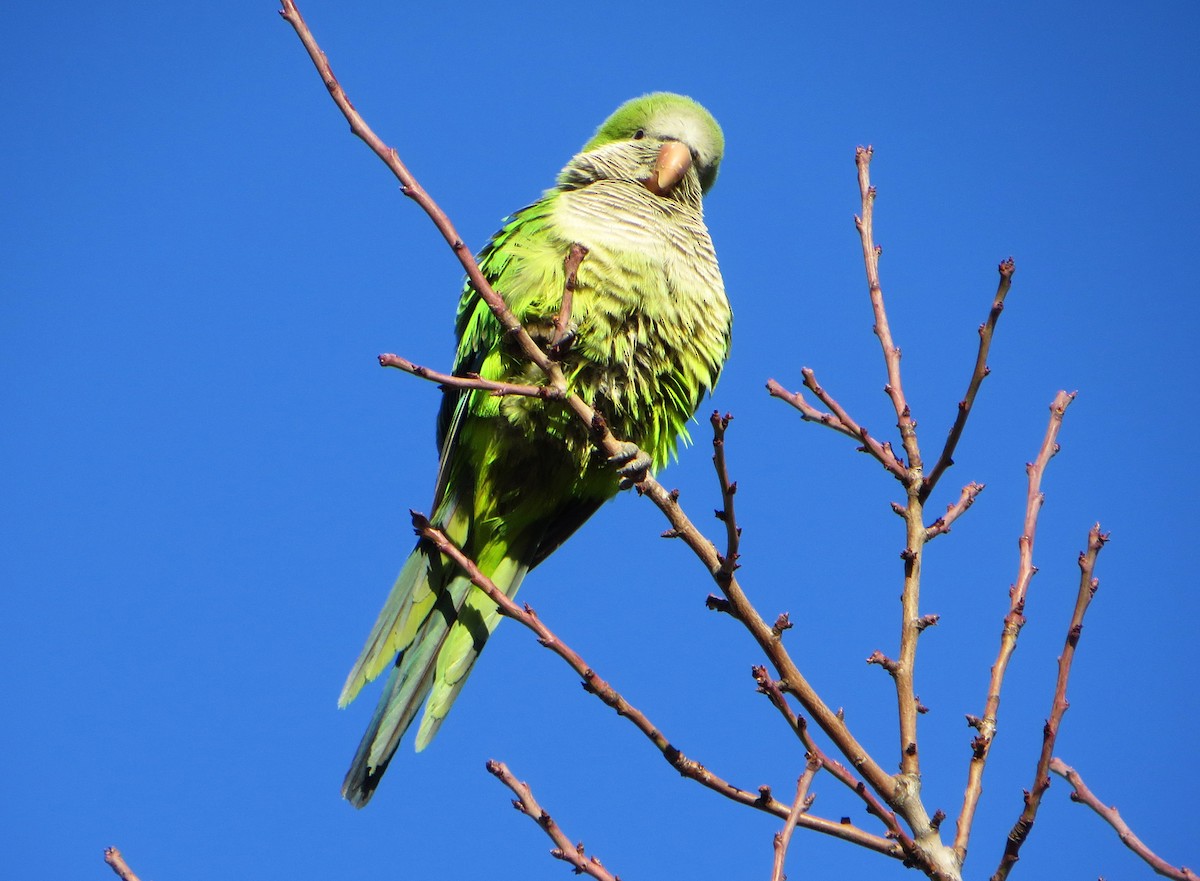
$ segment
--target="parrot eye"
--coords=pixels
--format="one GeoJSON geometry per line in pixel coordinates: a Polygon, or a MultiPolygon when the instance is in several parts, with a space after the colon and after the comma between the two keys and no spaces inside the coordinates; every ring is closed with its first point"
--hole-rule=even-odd
{"type": "Polygon", "coordinates": [[[644,138],[645,134],[644,130],[639,128],[634,134],[633,137],[634,140],[639,140],[644,138]]]}

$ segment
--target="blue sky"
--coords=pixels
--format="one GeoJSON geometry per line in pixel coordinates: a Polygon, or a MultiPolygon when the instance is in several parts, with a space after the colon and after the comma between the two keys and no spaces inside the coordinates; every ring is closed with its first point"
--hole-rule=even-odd
{"type": "MultiPolygon", "coordinates": [[[[404,747],[372,805],[357,813],[337,793],[375,695],[339,713],[334,697],[412,540],[406,509],[427,507],[434,479],[436,387],[374,365],[381,350],[448,367],[460,270],[428,222],[348,130],[273,3],[87,4],[68,1],[3,8],[6,133],[0,141],[2,515],[0,662],[11,697],[0,739],[1,806],[14,876],[105,878],[100,849],[119,844],[143,878],[563,877],[544,837],[483,769],[488,757],[507,761],[567,830],[623,877],[769,877],[774,819],[737,807],[678,777],[628,724],[582,692],[573,674],[515,624],[500,628],[436,743],[419,756],[404,747]]],[[[1000,259],[1013,254],[1018,268],[975,416],[932,509],[939,510],[971,479],[989,487],[969,514],[928,550],[922,608],[943,618],[922,640],[918,673],[927,804],[957,815],[970,749],[963,713],[980,713],[1016,563],[1026,477],[1058,388],[1078,389],[1048,475],[1027,624],[1008,678],[967,875],[990,875],[1031,778],[1089,525],[1112,530],[1078,656],[1058,752],[1168,860],[1199,863],[1191,811],[1200,758],[1189,746],[1200,711],[1195,675],[1197,424],[1195,254],[1198,238],[1196,4],[921,4],[724,5],[607,3],[599,16],[525,4],[420,5],[311,2],[301,6],[353,100],[476,245],[539,192],[617,103],[651,89],[690,93],[724,124],[728,156],[706,209],[736,315],[733,355],[711,405],[736,416],[728,442],[744,536],[742,582],[764,616],[790,611],[788,643],[801,666],[885,767],[896,767],[894,690],[867,654],[897,649],[902,528],[888,507],[898,487],[878,466],[764,393],[768,376],[797,388],[805,365],[876,435],[893,425],[855,237],[854,145],[872,142],[884,289],[927,456],[939,447],[966,383],[1000,259]]],[[[521,597],[690,755],[742,787],[791,791],[804,757],[748,676],[760,658],[748,635],[702,606],[712,584],[647,501],[622,495],[528,580],[521,597]]],[[[1151,876],[1055,779],[1014,878],[1151,876]]],[[[901,877],[901,866],[815,834],[796,835],[790,877],[901,877]]],[[[663,479],[715,538],[717,498],[704,425],[663,479]]],[[[819,778],[814,813],[876,827],[833,780],[819,778]]]]}

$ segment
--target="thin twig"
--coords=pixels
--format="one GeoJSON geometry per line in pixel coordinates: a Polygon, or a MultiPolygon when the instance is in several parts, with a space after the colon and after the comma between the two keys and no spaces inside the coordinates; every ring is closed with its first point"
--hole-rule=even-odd
{"type": "Polygon", "coordinates": [[[104,860],[122,881],[139,881],[138,877],[127,864],[118,848],[111,846],[104,849],[104,860]]]}
{"type": "Polygon", "coordinates": [[[459,235],[449,218],[418,182],[401,160],[397,151],[386,145],[355,109],[333,72],[327,57],[320,48],[293,0],[283,0],[280,14],[295,30],[330,94],[349,124],[353,134],[361,139],[388,167],[400,182],[402,192],[416,202],[431,219],[455,254],[465,271],[472,286],[496,316],[502,327],[516,342],[523,355],[543,370],[554,385],[565,388],[561,373],[523,328],[499,295],[482,274],[469,248],[459,235]]]}
{"type": "Polygon", "coordinates": [[[602,881],[619,881],[619,877],[609,872],[595,855],[587,857],[582,842],[574,845],[549,814],[539,805],[527,783],[518,781],[503,762],[489,760],[486,764],[487,770],[509,787],[518,797],[512,801],[514,808],[533,819],[556,845],[550,852],[552,856],[572,865],[576,874],[585,874],[602,881]]]}
{"type": "Polygon", "coordinates": [[[1180,881],[1200,881],[1200,875],[1185,867],[1175,867],[1156,854],[1140,840],[1120,815],[1116,807],[1104,805],[1085,784],[1078,772],[1056,756],[1049,763],[1049,770],[1065,778],[1074,789],[1070,797],[1074,801],[1088,806],[1103,818],[1116,832],[1121,841],[1158,874],[1180,881]]]}
{"type": "Polygon", "coordinates": [[[995,328],[1003,308],[1005,298],[1010,288],[1015,267],[1014,258],[1010,257],[1000,263],[998,269],[1000,277],[997,292],[987,318],[978,330],[980,339],[976,361],[965,397],[959,402],[957,415],[941,454],[929,474],[921,491],[921,501],[927,500],[934,487],[946,469],[953,465],[953,454],[960,439],[982,381],[990,372],[987,359],[995,328]]]}
{"type": "Polygon", "coordinates": [[[723,579],[727,581],[740,566],[739,553],[741,529],[737,524],[733,500],[737,490],[737,483],[729,480],[725,451],[725,434],[733,418],[731,414],[720,415],[718,411],[714,411],[709,419],[713,428],[713,460],[718,479],[723,505],[722,509],[715,512],[718,519],[726,525],[726,550],[721,559],[720,569],[717,576],[719,580],[723,579]]]}
{"type": "MultiPolygon", "coordinates": [[[[412,523],[418,534],[432,543],[436,549],[460,567],[474,585],[484,592],[497,605],[499,613],[521,623],[537,635],[539,643],[561,657],[583,680],[584,688],[629,721],[655,745],[668,763],[682,775],[736,802],[784,818],[788,816],[791,807],[781,802],[738,788],[683,754],[647,716],[628,702],[569,646],[563,642],[548,628],[528,605],[520,606],[507,596],[452,542],[423,515],[412,511],[412,523]]],[[[895,857],[890,842],[832,821],[806,815],[799,820],[799,824],[850,841],[895,857]]]]}
{"type": "Polygon", "coordinates": [[[788,722],[790,728],[797,734],[809,755],[817,757],[821,762],[821,767],[858,795],[865,802],[868,813],[880,819],[888,829],[887,837],[897,842],[906,859],[920,865],[923,858],[912,839],[901,827],[895,814],[880,802],[873,792],[860,781],[841,763],[824,752],[816,742],[809,731],[806,718],[792,711],[777,683],[769,677],[765,667],[756,666],[751,669],[759,691],[767,696],[788,722]]]}
{"type": "Polygon", "coordinates": [[[889,443],[881,443],[864,427],[858,424],[817,381],[814,372],[809,368],[803,368],[804,386],[810,389],[832,412],[823,412],[809,405],[800,392],[790,392],[773,379],[768,380],[767,387],[771,395],[787,402],[800,411],[804,420],[822,424],[862,443],[860,450],[871,455],[902,483],[907,480],[907,471],[895,455],[889,443]]]}
{"type": "Polygon", "coordinates": [[[1023,612],[1030,583],[1037,570],[1033,563],[1033,550],[1039,515],[1044,499],[1041,484],[1048,462],[1060,450],[1056,440],[1066,410],[1076,395],[1061,390],[1050,405],[1050,418],[1038,456],[1026,468],[1028,478],[1027,501],[1022,535],[1019,540],[1019,564],[1017,581],[1010,591],[1010,609],[1005,617],[996,661],[992,666],[984,711],[981,717],[968,716],[968,723],[978,731],[972,742],[972,751],[962,809],[958,818],[953,848],[961,859],[965,859],[974,816],[982,791],[982,776],[997,729],[997,716],[1004,677],[1025,620],[1023,612]]]}
{"type": "Polygon", "coordinates": [[[869,169],[873,151],[870,146],[856,149],[856,161],[861,200],[861,214],[855,217],[855,224],[860,236],[869,291],[875,321],[874,331],[879,340],[887,369],[888,380],[885,390],[892,401],[907,460],[907,473],[903,482],[907,491],[905,564],[900,645],[898,665],[894,675],[898,701],[902,775],[908,779],[906,785],[915,786],[919,778],[920,768],[917,735],[918,704],[914,688],[917,641],[921,631],[918,627],[921,564],[926,533],[921,517],[923,465],[916,432],[916,424],[903,391],[900,366],[901,352],[893,339],[884,303],[879,274],[880,247],[875,244],[873,236],[873,208],[877,192],[870,182],[869,169]]]}
{"type": "Polygon", "coordinates": [[[985,485],[973,482],[963,487],[958,501],[948,506],[946,514],[939,518],[926,529],[926,541],[930,540],[939,535],[949,532],[952,524],[972,505],[979,494],[985,489],[985,485]]]}
{"type": "Polygon", "coordinates": [[[533,397],[549,400],[562,400],[564,396],[563,390],[547,385],[539,386],[505,383],[483,379],[477,374],[471,373],[463,375],[448,374],[417,364],[395,354],[387,353],[378,356],[379,366],[395,368],[417,377],[437,383],[442,386],[470,390],[481,390],[490,392],[496,396],[520,396],[533,397]]]}
{"type": "Polygon", "coordinates": [[[1062,720],[1069,706],[1066,693],[1071,666],[1083,627],[1084,616],[1100,582],[1094,577],[1095,560],[1108,538],[1097,523],[1090,530],[1086,550],[1079,555],[1080,583],[1074,608],[1063,651],[1058,662],[1058,673],[1050,715],[1044,727],[1042,748],[1037,765],[1031,790],[1025,792],[1023,811],[1007,837],[1005,851],[991,881],[1004,881],[1019,858],[1019,852],[1033,827],[1042,798],[1050,783],[1049,770],[1055,744],[1062,720]]]}
{"type": "Polygon", "coordinates": [[[879,259],[882,249],[875,244],[873,237],[873,207],[877,190],[870,184],[869,167],[873,153],[873,147],[860,147],[855,151],[862,208],[861,215],[855,217],[855,224],[860,236],[870,296],[875,320],[874,331],[880,342],[888,372],[888,383],[885,390],[891,399],[898,419],[898,426],[913,476],[920,478],[923,468],[915,431],[916,425],[902,388],[900,367],[901,351],[894,343],[884,305],[879,274],[879,259]]]}
{"type": "Polygon", "coordinates": [[[560,351],[569,340],[572,318],[574,292],[578,287],[577,274],[582,261],[588,253],[588,248],[577,242],[572,244],[564,263],[564,290],[559,312],[554,320],[554,332],[551,342],[551,349],[561,355],[560,351]]]}
{"type": "Polygon", "coordinates": [[[801,814],[805,813],[811,805],[815,797],[809,794],[809,788],[816,773],[821,767],[820,759],[810,754],[805,770],[798,779],[796,794],[789,814],[782,829],[775,835],[773,845],[774,854],[771,881],[785,881],[784,868],[785,859],[792,835],[801,814]]]}

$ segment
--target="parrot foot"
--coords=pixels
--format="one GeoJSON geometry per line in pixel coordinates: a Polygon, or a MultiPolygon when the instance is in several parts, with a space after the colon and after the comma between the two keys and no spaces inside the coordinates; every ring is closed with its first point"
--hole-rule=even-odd
{"type": "Polygon", "coordinates": [[[560,360],[569,352],[578,336],[578,325],[571,323],[560,332],[556,332],[549,345],[547,353],[552,360],[560,360]]]}
{"type": "Polygon", "coordinates": [[[652,463],[650,455],[643,451],[635,444],[631,442],[622,442],[620,452],[608,459],[608,463],[615,466],[619,466],[617,472],[621,479],[619,485],[620,489],[625,490],[629,489],[647,476],[652,463]]]}

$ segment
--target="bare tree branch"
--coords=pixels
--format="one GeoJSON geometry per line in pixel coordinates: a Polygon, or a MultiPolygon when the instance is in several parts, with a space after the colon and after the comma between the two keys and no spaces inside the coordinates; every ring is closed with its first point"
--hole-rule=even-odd
{"type": "Polygon", "coordinates": [[[856,161],[862,206],[860,215],[855,217],[855,224],[860,236],[871,302],[875,319],[874,331],[880,342],[887,368],[888,380],[885,390],[891,399],[898,419],[898,426],[909,463],[911,477],[920,478],[924,470],[915,432],[916,426],[902,388],[900,367],[901,351],[894,343],[884,305],[879,274],[879,258],[883,249],[875,244],[873,234],[873,208],[877,190],[870,184],[869,167],[873,153],[873,147],[860,147],[856,151],[856,161]]]}
{"type": "Polygon", "coordinates": [[[888,829],[887,837],[896,841],[906,858],[918,864],[923,858],[912,839],[901,827],[895,814],[880,803],[876,796],[842,764],[826,754],[811,736],[805,718],[793,712],[777,683],[770,678],[765,667],[756,666],[751,669],[759,691],[767,696],[773,705],[779,710],[805,746],[806,753],[819,759],[823,768],[859,796],[865,802],[868,813],[880,819],[888,829]]]}
{"type": "Polygon", "coordinates": [[[1076,602],[1062,653],[1058,662],[1058,674],[1050,715],[1044,727],[1043,742],[1031,790],[1024,792],[1024,809],[1007,838],[1004,853],[991,881],[1004,881],[1019,858],[1019,852],[1033,827],[1043,794],[1050,785],[1049,768],[1061,722],[1069,706],[1066,694],[1068,680],[1078,641],[1082,633],[1084,616],[1100,582],[1094,577],[1095,562],[1099,552],[1108,539],[1108,534],[1102,533],[1098,522],[1090,530],[1086,550],[1079,555],[1081,578],[1076,602]]]}
{"type": "Polygon", "coordinates": [[[968,770],[968,779],[953,846],[960,859],[965,859],[973,820],[982,790],[982,775],[997,729],[997,717],[1003,680],[1025,618],[1023,612],[1027,593],[1036,568],[1033,564],[1033,550],[1039,514],[1044,500],[1041,484],[1047,465],[1059,449],[1056,439],[1066,410],[1076,394],[1060,391],[1050,405],[1050,420],[1038,455],[1033,462],[1026,465],[1028,479],[1027,500],[1023,532],[1019,540],[1019,564],[1017,581],[1010,591],[1010,609],[1004,620],[997,659],[992,666],[987,699],[982,717],[968,716],[968,723],[979,731],[972,743],[972,756],[968,770]]]}
{"type": "Polygon", "coordinates": [[[1072,800],[1088,806],[1103,818],[1116,832],[1121,841],[1151,867],[1157,874],[1180,881],[1200,881],[1200,875],[1185,867],[1175,867],[1157,855],[1144,844],[1121,817],[1116,807],[1104,805],[1085,784],[1078,772],[1056,756],[1049,762],[1049,770],[1065,778],[1074,789],[1070,796],[1072,800]]]}
{"type": "Polygon", "coordinates": [[[577,287],[577,273],[583,259],[588,253],[588,249],[580,243],[573,243],[564,262],[564,290],[559,312],[554,322],[554,332],[550,348],[560,355],[560,351],[573,335],[572,326],[573,295],[577,287]]]}
{"type": "Polygon", "coordinates": [[[963,487],[958,501],[948,506],[946,514],[936,520],[926,529],[926,541],[930,540],[942,534],[948,533],[952,524],[972,505],[979,494],[985,489],[985,485],[973,482],[963,487]]]}
{"type": "MultiPolygon", "coordinates": [[[[656,746],[666,761],[682,775],[738,803],[784,818],[789,815],[790,806],[771,798],[738,788],[682,753],[645,714],[629,703],[570,647],[562,641],[548,628],[528,605],[519,606],[479,570],[478,566],[423,515],[411,511],[414,528],[420,536],[430,541],[438,551],[459,566],[475,586],[484,592],[497,606],[500,614],[519,622],[535,633],[540,643],[566,661],[583,680],[584,687],[636,727],[656,746]]],[[[890,842],[855,828],[821,818],[804,815],[797,821],[800,825],[842,838],[891,856],[897,856],[890,842]]]]}
{"type": "Polygon", "coordinates": [[[805,770],[798,779],[796,794],[791,809],[783,827],[774,837],[774,857],[771,881],[785,881],[784,866],[790,841],[800,815],[807,811],[816,796],[808,794],[810,785],[821,765],[820,759],[810,754],[805,770]]]}
{"type": "Polygon", "coordinates": [[[824,425],[861,442],[860,450],[871,455],[902,483],[907,482],[908,474],[903,465],[894,454],[890,443],[878,441],[866,428],[858,424],[817,381],[813,370],[806,367],[801,370],[804,384],[823,403],[833,411],[828,413],[817,410],[807,403],[800,392],[790,392],[773,379],[768,380],[767,387],[771,395],[787,402],[800,411],[804,420],[824,425]]]}
{"type": "Polygon", "coordinates": [[[1010,257],[1000,263],[998,269],[1000,277],[998,289],[987,319],[979,328],[980,343],[975,364],[965,397],[959,402],[957,415],[942,452],[926,480],[921,492],[922,501],[927,500],[933,489],[946,469],[953,465],[953,454],[960,439],[982,381],[990,372],[987,359],[995,328],[1004,305],[1004,300],[1010,288],[1015,267],[1014,258],[1010,257]]]}
{"type": "Polygon", "coordinates": [[[726,532],[726,551],[721,557],[720,568],[716,576],[718,580],[728,580],[739,566],[741,528],[737,524],[734,506],[734,496],[737,490],[737,483],[730,481],[726,462],[724,440],[726,431],[733,418],[729,413],[722,417],[718,411],[714,411],[710,418],[714,433],[713,442],[714,453],[713,460],[719,483],[723,508],[715,512],[717,518],[725,524],[726,532]]]}
{"type": "Polygon", "coordinates": [[[539,386],[503,383],[484,379],[475,374],[456,375],[444,373],[419,365],[395,354],[387,353],[378,356],[379,366],[395,368],[420,378],[437,383],[441,386],[463,389],[488,391],[497,396],[521,396],[541,398],[547,400],[563,400],[564,394],[561,389],[550,386],[539,386]]]}
{"type": "Polygon", "coordinates": [[[600,881],[619,881],[619,877],[609,872],[596,856],[587,857],[582,842],[574,845],[546,811],[536,801],[528,784],[517,780],[503,762],[489,760],[486,764],[487,770],[509,787],[518,797],[512,801],[514,808],[532,818],[554,842],[555,848],[550,851],[551,855],[572,865],[576,874],[586,874],[600,881]]]}
{"type": "Polygon", "coordinates": [[[554,385],[563,387],[561,373],[521,326],[502,299],[482,274],[469,248],[458,234],[449,218],[423,188],[401,160],[396,150],[387,146],[371,128],[353,106],[333,72],[327,57],[320,48],[293,0],[283,0],[280,14],[295,30],[330,94],[349,124],[353,134],[361,139],[388,167],[401,184],[401,191],[416,202],[431,219],[459,260],[472,286],[491,309],[504,329],[516,342],[523,355],[543,370],[554,385]]]}
{"type": "Polygon", "coordinates": [[[111,846],[104,849],[104,860],[122,881],[141,881],[138,877],[127,864],[118,848],[111,846]]]}

